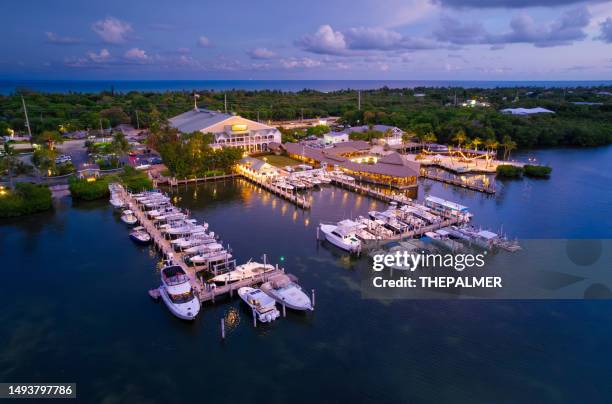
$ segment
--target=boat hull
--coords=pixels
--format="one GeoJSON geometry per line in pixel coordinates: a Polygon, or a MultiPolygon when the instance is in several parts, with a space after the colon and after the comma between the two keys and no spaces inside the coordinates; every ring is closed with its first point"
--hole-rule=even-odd
{"type": "Polygon", "coordinates": [[[170,312],[175,316],[180,319],[188,321],[193,321],[197,316],[199,312],[200,308],[200,304],[197,298],[195,298],[191,301],[187,303],[181,304],[174,304],[171,300],[166,290],[162,285],[159,288],[160,295],[164,303],[170,312]]]}

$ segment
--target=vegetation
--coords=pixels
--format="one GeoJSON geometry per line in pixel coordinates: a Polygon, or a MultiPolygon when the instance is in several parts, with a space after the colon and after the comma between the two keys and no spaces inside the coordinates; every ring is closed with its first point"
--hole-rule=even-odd
{"type": "Polygon", "coordinates": [[[242,151],[235,148],[212,149],[209,145],[212,139],[212,135],[196,132],[189,134],[180,134],[173,130],[166,129],[150,136],[149,141],[150,146],[159,151],[164,163],[169,170],[172,176],[179,178],[199,178],[211,175],[210,173],[229,173],[231,169],[242,157],[242,151]]]}
{"type": "Polygon", "coordinates": [[[104,177],[98,179],[90,182],[85,179],[79,179],[74,177],[69,179],[69,188],[73,199],[78,200],[83,200],[88,201],[108,197],[110,193],[108,186],[110,178],[104,177]]]}
{"type": "MultiPolygon", "coordinates": [[[[118,176],[119,180],[129,191],[134,192],[139,192],[153,188],[152,187],[152,183],[147,174],[141,171],[139,171],[130,166],[125,166],[123,172],[118,176]]],[[[112,177],[109,179],[112,180],[112,177]]]]}
{"type": "MultiPolygon", "coordinates": [[[[594,146],[612,143],[612,97],[598,94],[603,91],[612,91],[609,87],[577,88],[542,88],[536,87],[483,89],[441,88],[383,89],[361,91],[361,109],[357,110],[357,91],[344,90],[325,93],[308,89],[295,93],[276,91],[231,91],[226,93],[230,110],[247,118],[263,121],[297,119],[301,117],[312,118],[331,115],[341,117],[341,123],[353,125],[385,124],[396,126],[422,138],[432,132],[441,143],[455,143],[468,144],[470,140],[480,140],[479,147],[488,141],[495,141],[502,145],[505,139],[510,139],[516,148],[560,146],[594,146]],[[540,114],[532,116],[514,116],[501,114],[498,110],[511,107],[532,107],[539,106],[553,110],[556,114],[540,114]],[[491,104],[491,108],[475,107],[461,107],[459,102],[471,99],[485,100],[491,104]],[[578,101],[597,102],[603,105],[576,105],[578,101]],[[462,142],[456,136],[459,132],[465,134],[462,142]],[[424,93],[426,97],[414,97],[414,93],[424,93]]],[[[44,94],[22,90],[13,95],[0,97],[0,130],[4,135],[11,129],[25,134],[25,123],[20,96],[23,95],[29,111],[32,130],[37,138],[58,141],[58,131],[95,130],[123,123],[138,124],[156,133],[163,127],[165,120],[191,108],[193,104],[193,92],[133,92],[117,94],[110,91],[94,94],[44,94]]],[[[224,106],[224,93],[212,91],[199,91],[199,104],[213,110],[222,110],[224,106]]],[[[287,141],[296,140],[302,135],[292,131],[283,135],[287,141]]],[[[319,135],[323,128],[309,129],[319,135]]]]}
{"type": "Polygon", "coordinates": [[[0,189],[0,217],[4,218],[20,216],[48,210],[52,207],[52,199],[50,190],[47,186],[28,183],[17,183],[14,190],[0,189]]]}
{"type": "Polygon", "coordinates": [[[524,165],[523,170],[525,175],[531,177],[544,178],[548,178],[552,172],[552,168],[547,166],[531,165],[524,165]]]}
{"type": "Polygon", "coordinates": [[[521,167],[512,165],[499,165],[496,169],[497,176],[501,177],[502,178],[519,178],[521,177],[523,173],[523,169],[521,167]]]}

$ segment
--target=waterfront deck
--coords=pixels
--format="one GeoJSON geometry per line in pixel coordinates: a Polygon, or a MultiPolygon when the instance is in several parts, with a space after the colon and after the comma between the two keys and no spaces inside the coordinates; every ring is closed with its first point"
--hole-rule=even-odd
{"type": "Polygon", "coordinates": [[[496,194],[495,183],[494,179],[491,185],[486,185],[465,179],[457,178],[452,178],[446,177],[429,172],[427,169],[422,169],[420,176],[423,178],[429,179],[464,188],[488,194],[496,194]]]}
{"type": "Polygon", "coordinates": [[[359,184],[354,181],[348,181],[336,176],[331,176],[332,184],[336,185],[340,187],[378,199],[384,202],[395,202],[399,204],[405,204],[409,203],[409,198],[403,195],[388,194],[376,190],[364,185],[359,184]]]}

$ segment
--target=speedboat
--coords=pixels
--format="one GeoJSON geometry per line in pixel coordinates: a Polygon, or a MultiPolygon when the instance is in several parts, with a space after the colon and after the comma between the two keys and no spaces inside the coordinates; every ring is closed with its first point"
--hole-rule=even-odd
{"type": "Polygon", "coordinates": [[[308,310],[314,310],[310,299],[300,286],[292,281],[287,275],[282,275],[268,282],[266,282],[261,286],[261,290],[272,298],[281,305],[283,304],[287,307],[291,309],[303,311],[308,310]]]}
{"type": "Polygon", "coordinates": [[[210,263],[228,261],[232,258],[232,255],[228,252],[224,250],[216,251],[198,254],[188,258],[189,262],[194,265],[207,265],[210,263]]]}
{"type": "Polygon", "coordinates": [[[185,254],[200,254],[212,252],[220,252],[224,250],[224,247],[220,244],[215,242],[214,238],[211,243],[206,240],[201,242],[201,244],[193,246],[184,250],[185,254]]]}
{"type": "Polygon", "coordinates": [[[242,287],[238,289],[238,294],[241,298],[253,311],[259,321],[265,323],[272,322],[280,316],[280,312],[276,308],[275,300],[259,289],[248,287],[242,287]]]}
{"type": "Polygon", "coordinates": [[[200,302],[193,292],[188,276],[182,268],[177,265],[171,265],[162,268],[161,273],[162,284],[159,289],[162,299],[170,311],[178,318],[186,320],[194,320],[200,309],[200,302]]]}
{"type": "Polygon", "coordinates": [[[133,211],[131,210],[124,210],[121,216],[121,220],[125,223],[129,225],[133,225],[137,223],[138,221],[137,217],[135,216],[133,211]]]}
{"type": "Polygon", "coordinates": [[[237,266],[234,270],[226,273],[215,276],[211,280],[216,283],[230,283],[263,275],[265,273],[273,271],[275,268],[273,265],[254,262],[249,262],[242,265],[237,266]]]}
{"type": "Polygon", "coordinates": [[[319,228],[327,241],[342,249],[353,253],[358,251],[361,247],[361,242],[357,237],[356,233],[359,228],[359,224],[348,219],[340,222],[336,225],[320,224],[319,228]]]}
{"type": "Polygon", "coordinates": [[[194,233],[186,237],[179,238],[171,241],[171,245],[172,244],[176,250],[181,250],[188,249],[192,247],[204,244],[212,243],[216,242],[214,232],[208,233],[202,232],[200,233],[194,233]]]}
{"type": "Polygon", "coordinates": [[[134,228],[132,232],[130,232],[129,237],[135,242],[139,244],[144,245],[148,244],[151,240],[151,237],[147,232],[144,227],[140,226],[134,228]]]}

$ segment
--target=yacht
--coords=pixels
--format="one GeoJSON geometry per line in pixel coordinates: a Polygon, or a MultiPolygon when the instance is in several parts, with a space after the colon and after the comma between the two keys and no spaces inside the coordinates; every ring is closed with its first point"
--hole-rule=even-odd
{"type": "Polygon", "coordinates": [[[137,217],[135,216],[133,211],[131,210],[124,210],[121,216],[121,220],[125,223],[129,225],[133,225],[137,223],[138,221],[137,217]]]}
{"type": "Polygon", "coordinates": [[[234,270],[226,273],[215,276],[211,280],[216,283],[230,283],[263,275],[265,273],[272,272],[275,268],[272,264],[266,264],[255,262],[249,262],[242,265],[237,266],[234,270]]]}
{"type": "Polygon", "coordinates": [[[361,241],[357,238],[356,233],[360,226],[358,223],[348,219],[340,222],[336,225],[320,224],[319,228],[325,237],[325,239],[334,245],[342,249],[353,253],[358,251],[361,247],[361,241]]]}
{"type": "Polygon", "coordinates": [[[249,287],[242,287],[238,289],[238,293],[241,298],[254,312],[260,322],[266,323],[271,322],[278,318],[280,314],[276,307],[276,301],[262,291],[262,290],[249,287]]]}
{"type": "Polygon", "coordinates": [[[228,261],[232,258],[231,254],[225,250],[215,251],[203,253],[191,256],[188,259],[189,262],[194,265],[208,265],[211,263],[219,262],[228,261]]]}
{"type": "Polygon", "coordinates": [[[151,237],[147,232],[144,227],[140,226],[136,227],[130,232],[129,237],[135,242],[142,245],[145,245],[151,242],[151,237]]]}
{"type": "Polygon", "coordinates": [[[286,275],[282,275],[269,282],[265,282],[261,287],[262,291],[271,297],[277,302],[282,305],[283,304],[288,308],[301,311],[314,310],[310,299],[300,286],[294,282],[286,275]]]}
{"type": "Polygon", "coordinates": [[[194,320],[200,309],[200,303],[198,299],[195,295],[192,288],[188,277],[184,270],[179,265],[169,265],[161,269],[161,276],[162,284],[159,289],[162,299],[170,311],[177,317],[184,320],[194,320]]]}
{"type": "Polygon", "coordinates": [[[215,242],[213,238],[212,242],[208,242],[204,241],[199,244],[186,249],[183,251],[187,254],[203,254],[213,252],[220,252],[224,250],[224,247],[220,244],[215,242]]]}
{"type": "Polygon", "coordinates": [[[214,243],[217,241],[213,232],[208,233],[204,232],[194,233],[188,236],[176,239],[171,241],[171,244],[174,246],[175,250],[183,250],[188,249],[192,247],[210,243],[214,243]]]}

